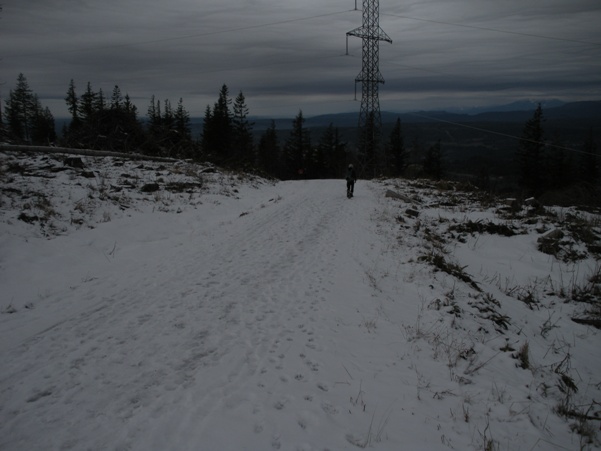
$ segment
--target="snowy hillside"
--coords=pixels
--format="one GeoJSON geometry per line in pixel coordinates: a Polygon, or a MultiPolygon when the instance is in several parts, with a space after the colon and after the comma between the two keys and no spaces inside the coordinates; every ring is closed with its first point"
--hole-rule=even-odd
{"type": "Polygon", "coordinates": [[[65,162],[66,156],[1,152],[0,157],[0,362],[0,450],[355,450],[571,450],[599,448],[601,408],[600,300],[601,284],[601,215],[577,210],[515,206],[448,183],[395,180],[357,182],[355,199],[346,199],[343,180],[274,182],[191,164],[88,157],[65,162]]]}

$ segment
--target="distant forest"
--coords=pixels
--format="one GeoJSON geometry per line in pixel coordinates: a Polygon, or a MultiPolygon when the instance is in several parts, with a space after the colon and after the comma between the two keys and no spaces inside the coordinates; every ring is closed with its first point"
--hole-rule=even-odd
{"type": "Polygon", "coordinates": [[[316,178],[341,178],[350,162],[355,164],[361,178],[386,177],[422,177],[437,180],[444,178],[463,179],[491,191],[520,193],[524,197],[579,187],[578,191],[595,192],[600,181],[600,159],[598,153],[598,116],[591,115],[590,120],[552,113],[548,122],[540,104],[533,113],[500,113],[494,117],[489,114],[470,116],[441,113],[407,115],[384,113],[383,128],[378,132],[372,116],[362,130],[341,120],[343,115],[323,116],[307,120],[301,111],[283,128],[281,120],[263,121],[255,129],[243,92],[232,97],[225,83],[216,95],[215,104],[206,106],[200,126],[194,126],[181,98],[175,103],[150,97],[146,113],[142,116],[127,94],[123,95],[118,85],[108,95],[88,82],[83,92],[79,92],[74,81],[70,81],[65,94],[65,100],[70,116],[60,132],[56,132],[54,117],[31,89],[24,74],[19,74],[15,88],[10,91],[0,118],[0,139],[5,143],[117,151],[208,162],[230,169],[250,171],[281,179],[316,178]],[[341,128],[334,125],[337,121],[345,123],[341,128]]]}

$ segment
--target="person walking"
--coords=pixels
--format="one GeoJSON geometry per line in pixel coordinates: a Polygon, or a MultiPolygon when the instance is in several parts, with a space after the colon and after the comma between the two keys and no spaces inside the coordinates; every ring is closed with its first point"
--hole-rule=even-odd
{"type": "Polygon", "coordinates": [[[354,187],[356,180],[357,179],[355,170],[352,164],[349,164],[347,171],[346,177],[347,187],[347,197],[349,198],[353,197],[354,191],[354,187]]]}

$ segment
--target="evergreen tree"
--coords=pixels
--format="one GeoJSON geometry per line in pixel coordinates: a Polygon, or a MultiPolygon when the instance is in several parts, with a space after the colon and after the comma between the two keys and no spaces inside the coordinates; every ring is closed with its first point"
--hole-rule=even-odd
{"type": "Polygon", "coordinates": [[[90,122],[93,118],[98,106],[97,101],[97,95],[92,89],[91,83],[88,81],[86,91],[82,95],[78,104],[80,109],[79,112],[82,119],[86,122],[90,122]]]}
{"type": "Polygon", "coordinates": [[[147,109],[147,124],[146,129],[147,135],[147,139],[144,145],[144,152],[151,154],[156,155],[161,153],[160,146],[160,142],[162,139],[162,121],[160,107],[160,101],[155,100],[155,96],[151,95],[150,103],[147,109]]]}
{"type": "Polygon", "coordinates": [[[41,145],[45,145],[55,140],[56,136],[54,129],[54,119],[49,109],[43,108],[38,98],[29,87],[28,82],[22,73],[18,76],[16,88],[10,91],[6,103],[4,112],[7,124],[7,132],[15,141],[41,145]]]}
{"type": "Polygon", "coordinates": [[[112,93],[110,109],[116,111],[120,111],[122,107],[123,98],[121,92],[121,91],[118,85],[115,85],[112,93]]]}
{"type": "Polygon", "coordinates": [[[123,109],[126,115],[132,119],[137,119],[137,108],[131,101],[130,95],[126,93],[123,104],[123,109]]]}
{"type": "Polygon", "coordinates": [[[213,161],[215,157],[214,152],[214,140],[215,140],[213,128],[213,113],[211,107],[207,105],[204,116],[203,123],[202,133],[201,138],[201,150],[203,154],[204,158],[208,159],[209,161],[213,161]]]}
{"type": "Polygon", "coordinates": [[[309,177],[314,179],[318,179],[325,178],[326,170],[326,147],[321,145],[317,144],[319,145],[310,148],[305,156],[305,168],[309,177]]]}
{"type": "Polygon", "coordinates": [[[32,139],[34,143],[42,144],[46,145],[55,142],[57,137],[56,134],[54,117],[48,107],[42,108],[40,103],[36,100],[36,105],[35,124],[32,139]]]}
{"type": "Polygon", "coordinates": [[[406,152],[404,144],[404,140],[400,118],[398,117],[390,136],[387,148],[390,159],[389,171],[392,176],[397,177],[401,175],[406,165],[406,152]]]}
{"type": "Polygon", "coordinates": [[[24,75],[20,73],[17,80],[17,84],[15,89],[9,91],[9,96],[6,101],[5,110],[5,115],[9,134],[15,139],[22,142],[31,142],[31,137],[33,125],[33,113],[34,109],[33,94],[24,75]]]}
{"type": "Polygon", "coordinates": [[[305,120],[301,110],[293,121],[293,126],[288,139],[285,144],[284,151],[286,178],[297,178],[305,176],[305,156],[311,152],[310,132],[304,126],[305,120]]]}
{"type": "Polygon", "coordinates": [[[336,161],[334,160],[335,146],[335,128],[331,122],[326,129],[322,133],[317,145],[312,150],[308,165],[310,174],[314,178],[325,178],[333,176],[334,168],[336,161]]]}
{"type": "Polygon", "coordinates": [[[93,107],[95,113],[101,113],[105,111],[106,109],[106,99],[105,97],[102,89],[99,89],[99,90],[96,96],[93,107]]]}
{"type": "Polygon", "coordinates": [[[220,90],[218,99],[214,106],[210,123],[211,127],[211,140],[212,152],[216,157],[218,162],[228,165],[232,165],[232,116],[230,110],[231,99],[229,97],[229,89],[225,83],[220,90]]]}
{"type": "MultiPolygon", "coordinates": [[[[90,129],[90,138],[97,130],[103,138],[104,142],[97,144],[103,148],[123,152],[127,152],[137,147],[145,141],[142,126],[137,117],[137,107],[132,103],[128,93],[124,98],[118,85],[115,85],[112,94],[109,108],[103,110],[95,109],[93,114],[94,124],[94,128],[90,129]]],[[[101,95],[96,95],[96,100],[95,105],[98,105],[98,99],[101,95]]]]}
{"type": "Polygon", "coordinates": [[[157,101],[155,101],[155,97],[153,94],[151,97],[150,104],[147,110],[148,126],[148,130],[150,134],[157,135],[159,131],[160,127],[160,119],[161,121],[160,112],[160,103],[157,101]]]}
{"type": "Polygon", "coordinates": [[[169,140],[172,141],[173,137],[169,136],[174,132],[175,128],[175,118],[173,110],[170,101],[166,98],[163,103],[164,107],[164,111],[161,120],[163,134],[168,137],[169,140]]]}
{"type": "Polygon", "coordinates": [[[68,145],[74,147],[111,150],[125,152],[136,149],[143,145],[145,140],[144,131],[137,115],[137,108],[127,93],[123,98],[119,86],[115,84],[108,109],[102,88],[97,93],[92,89],[91,82],[87,83],[86,90],[78,100],[75,95],[75,85],[72,79],[66,97],[67,107],[77,113],[72,113],[72,118],[75,118],[65,130],[62,140],[68,145]]]}
{"type": "Polygon", "coordinates": [[[185,158],[192,157],[194,152],[194,147],[191,136],[190,121],[189,114],[184,107],[182,98],[180,98],[176,109],[173,115],[173,135],[175,139],[175,151],[173,156],[181,158],[185,158]]]}
{"type": "Polygon", "coordinates": [[[231,99],[229,97],[229,91],[227,85],[223,84],[217,101],[212,110],[208,105],[205,111],[201,144],[205,158],[220,164],[229,165],[233,164],[232,157],[232,116],[230,110],[231,99]]]}
{"type": "Polygon", "coordinates": [[[232,123],[233,129],[233,155],[237,161],[236,164],[240,166],[254,163],[253,148],[253,140],[252,127],[254,124],[250,123],[247,118],[248,114],[248,110],[243,93],[240,91],[234,102],[232,123]]]}
{"type": "Polygon", "coordinates": [[[175,121],[175,129],[179,136],[180,140],[191,141],[190,116],[186,110],[183,105],[183,99],[180,97],[174,117],[175,121]]]}
{"type": "Polygon", "coordinates": [[[78,104],[78,99],[75,88],[75,84],[73,79],[71,79],[69,87],[67,92],[66,101],[68,110],[71,114],[72,120],[71,124],[75,127],[79,123],[78,104]]]}
{"type": "Polygon", "coordinates": [[[346,166],[345,155],[345,144],[340,142],[338,130],[331,122],[321,135],[317,146],[313,149],[310,160],[308,164],[310,173],[312,177],[323,178],[333,178],[341,176],[346,166]]]}
{"type": "Polygon", "coordinates": [[[545,188],[543,183],[545,171],[544,162],[544,152],[545,148],[544,139],[544,134],[542,124],[544,120],[541,104],[539,104],[534,113],[532,118],[526,122],[521,138],[518,145],[518,152],[517,154],[520,167],[519,182],[520,186],[525,190],[526,195],[536,195],[542,193],[545,188]]]}
{"type": "Polygon", "coordinates": [[[276,130],[275,121],[272,120],[270,127],[262,134],[258,145],[257,156],[259,168],[266,172],[267,174],[278,177],[281,177],[280,164],[280,150],[276,130]]]}
{"type": "Polygon", "coordinates": [[[161,114],[161,104],[159,100],[155,100],[155,95],[151,96],[150,104],[147,110],[147,127],[146,125],[147,140],[144,145],[145,152],[155,155],[162,155],[168,153],[167,145],[165,142],[166,138],[163,123],[163,118],[161,114]]]}
{"type": "Polygon", "coordinates": [[[150,104],[147,110],[147,116],[148,120],[147,125],[147,131],[149,135],[149,138],[152,143],[151,147],[155,147],[154,153],[156,153],[156,148],[165,138],[165,133],[163,119],[161,111],[161,104],[160,100],[155,100],[155,96],[152,94],[150,104]]]}

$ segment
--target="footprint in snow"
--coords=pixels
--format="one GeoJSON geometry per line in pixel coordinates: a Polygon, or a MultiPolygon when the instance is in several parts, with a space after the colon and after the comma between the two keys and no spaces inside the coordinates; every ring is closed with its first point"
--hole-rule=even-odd
{"type": "Polygon", "coordinates": [[[279,449],[281,448],[281,444],[280,437],[278,436],[273,436],[271,444],[273,449],[279,449]]]}
{"type": "Polygon", "coordinates": [[[326,402],[322,402],[321,406],[323,411],[327,414],[332,415],[334,415],[338,413],[338,411],[335,406],[330,403],[326,402]]]}
{"type": "Polygon", "coordinates": [[[279,401],[278,401],[274,404],[274,408],[277,410],[283,410],[283,407],[284,409],[286,403],[285,400],[281,400],[279,401]]]}

